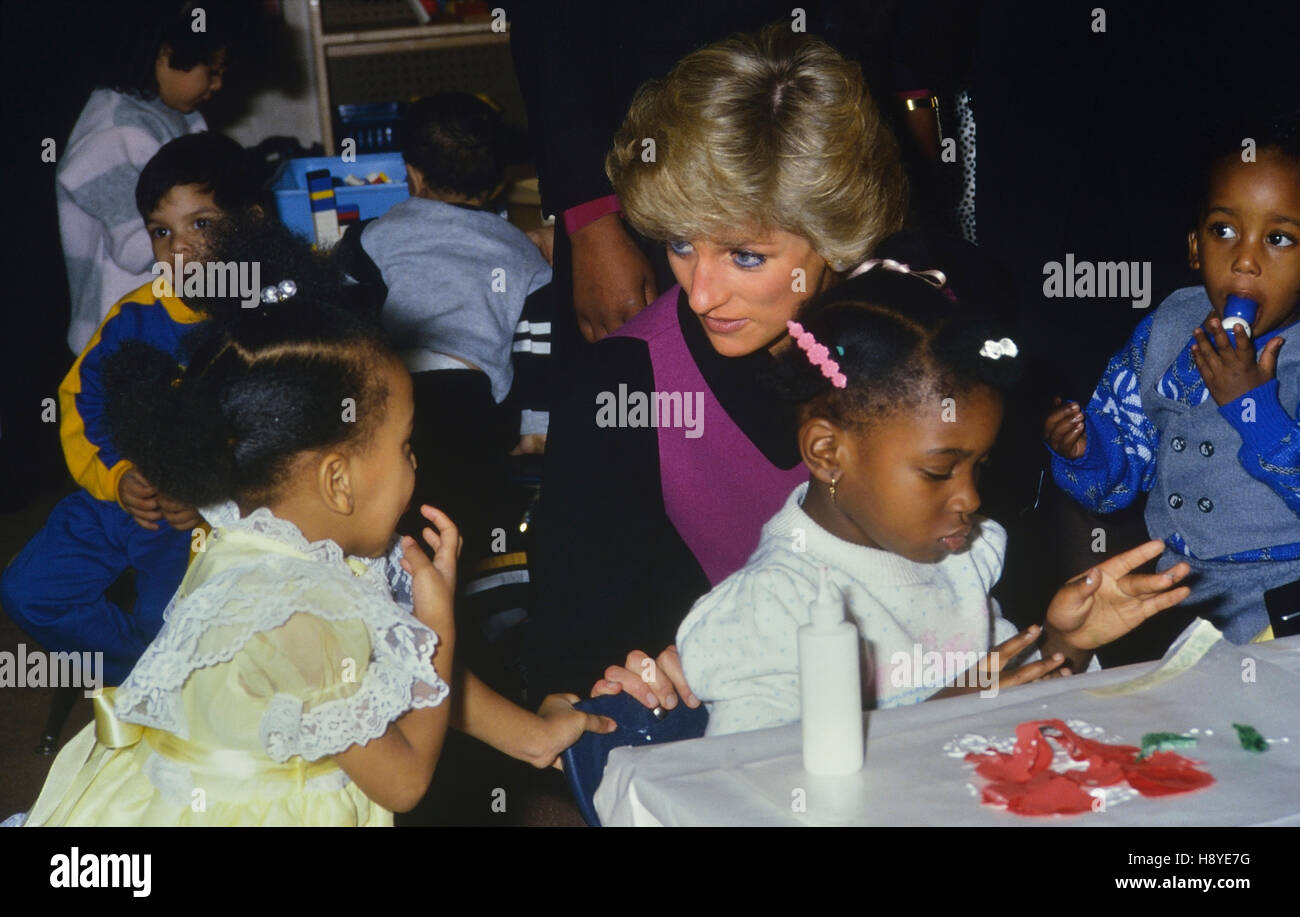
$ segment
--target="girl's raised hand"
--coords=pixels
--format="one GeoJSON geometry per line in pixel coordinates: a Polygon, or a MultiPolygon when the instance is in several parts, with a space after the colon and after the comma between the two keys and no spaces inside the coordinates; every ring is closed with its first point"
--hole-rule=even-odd
{"type": "Polygon", "coordinates": [[[544,750],[532,760],[537,768],[554,767],[562,770],[560,755],[586,732],[611,733],[617,729],[617,723],[611,718],[576,710],[574,704],[579,703],[579,696],[571,694],[553,694],[546,697],[538,710],[538,716],[542,719],[544,735],[540,747],[544,750]]]}
{"type": "Polygon", "coordinates": [[[1004,671],[1012,660],[1031,647],[1041,634],[1041,627],[1034,625],[998,645],[985,657],[955,680],[955,684],[945,688],[929,699],[939,699],[987,690],[995,693],[1001,689],[1035,681],[1045,677],[1069,674],[1068,670],[1062,668],[1065,658],[1063,654],[1057,653],[1050,657],[1021,666],[1008,672],[1004,671]]]}
{"type": "Polygon", "coordinates": [[[456,527],[449,517],[432,506],[423,505],[420,513],[437,527],[425,527],[423,537],[434,553],[432,560],[420,549],[415,539],[408,536],[402,536],[401,543],[403,551],[401,565],[412,577],[412,593],[414,612],[420,620],[440,634],[452,624],[457,561],[462,547],[462,539],[456,527]]]}
{"type": "Polygon", "coordinates": [[[1046,622],[1052,637],[1061,640],[1072,653],[1088,653],[1122,636],[1153,615],[1181,601],[1191,593],[1187,586],[1174,587],[1191,571],[1188,564],[1182,562],[1161,573],[1146,575],[1132,574],[1132,570],[1161,555],[1165,546],[1161,540],[1153,540],[1109,559],[1091,570],[1069,581],[1057,592],[1048,609],[1046,622]]]}
{"type": "Polygon", "coordinates": [[[1078,459],[1084,455],[1087,445],[1086,429],[1082,410],[1077,402],[1063,403],[1061,398],[1057,397],[1053,402],[1054,410],[1046,417],[1043,436],[1050,448],[1065,459],[1078,459]]]}

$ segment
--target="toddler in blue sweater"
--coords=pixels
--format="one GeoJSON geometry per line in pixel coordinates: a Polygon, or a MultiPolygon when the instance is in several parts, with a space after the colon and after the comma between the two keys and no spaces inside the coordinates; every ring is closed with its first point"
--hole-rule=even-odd
{"type": "Polygon", "coordinates": [[[1102,514],[1129,506],[1141,492],[1150,492],[1144,516],[1151,536],[1167,543],[1159,570],[1184,560],[1192,566],[1190,606],[1220,627],[1232,642],[1248,642],[1270,626],[1263,593],[1300,579],[1300,347],[1284,345],[1300,314],[1300,118],[1293,116],[1236,136],[1211,159],[1197,222],[1188,235],[1189,263],[1202,274],[1204,285],[1177,290],[1139,325],[1127,345],[1112,358],[1087,407],[1059,401],[1043,428],[1056,483],[1082,505],[1102,514]],[[1230,294],[1256,301],[1259,307],[1249,333],[1224,331],[1224,306],[1230,294]]]}

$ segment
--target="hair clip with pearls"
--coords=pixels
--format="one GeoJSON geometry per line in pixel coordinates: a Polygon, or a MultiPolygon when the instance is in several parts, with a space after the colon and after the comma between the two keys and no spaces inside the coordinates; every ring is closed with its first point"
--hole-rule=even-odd
{"type": "Polygon", "coordinates": [[[1017,356],[1019,351],[1015,343],[1009,338],[1005,337],[999,340],[986,340],[978,353],[984,357],[995,360],[1005,357],[1013,358],[1017,356]]]}
{"type": "Polygon", "coordinates": [[[276,303],[285,301],[294,296],[298,289],[297,285],[293,280],[287,279],[276,285],[268,285],[260,290],[260,298],[262,303],[276,303]]]}

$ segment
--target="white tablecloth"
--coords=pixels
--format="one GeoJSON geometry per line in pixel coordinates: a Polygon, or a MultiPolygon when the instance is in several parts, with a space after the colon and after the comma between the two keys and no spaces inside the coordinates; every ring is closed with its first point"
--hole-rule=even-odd
{"type": "Polygon", "coordinates": [[[1027,825],[1223,825],[1300,824],[1300,636],[1268,643],[1237,647],[1219,639],[1188,669],[1177,674],[1174,649],[1163,660],[1030,684],[987,698],[971,695],[867,714],[865,768],[849,778],[817,778],[802,770],[800,725],[613,751],[594,802],[604,825],[1027,825]],[[1019,722],[1052,718],[1081,722],[1102,732],[1101,741],[1138,745],[1146,732],[1196,732],[1198,745],[1180,753],[1203,763],[1217,783],[1195,792],[1159,798],[1143,798],[1124,787],[1111,792],[1104,810],[1073,816],[1023,817],[980,803],[978,790],[985,784],[969,763],[950,754],[957,739],[1011,740],[1019,722]],[[1252,753],[1242,749],[1232,722],[1250,724],[1271,741],[1267,753],[1252,753]],[[1106,695],[1095,691],[1122,685],[1128,691],[1106,695]],[[1156,683],[1132,682],[1157,671],[1156,683]]]}

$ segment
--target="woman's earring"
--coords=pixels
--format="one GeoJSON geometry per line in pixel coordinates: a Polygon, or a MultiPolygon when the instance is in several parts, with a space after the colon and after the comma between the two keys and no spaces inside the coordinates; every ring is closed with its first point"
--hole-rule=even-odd
{"type": "Polygon", "coordinates": [[[831,478],[829,489],[832,502],[835,503],[836,499],[836,490],[839,477],[838,475],[831,478]]]}

